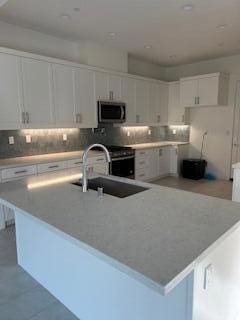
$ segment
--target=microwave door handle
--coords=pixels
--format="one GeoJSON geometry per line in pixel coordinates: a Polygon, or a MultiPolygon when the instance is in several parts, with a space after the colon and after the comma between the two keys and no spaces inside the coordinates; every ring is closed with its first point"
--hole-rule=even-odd
{"type": "Polygon", "coordinates": [[[125,111],[123,105],[121,105],[121,120],[124,120],[125,111]]]}

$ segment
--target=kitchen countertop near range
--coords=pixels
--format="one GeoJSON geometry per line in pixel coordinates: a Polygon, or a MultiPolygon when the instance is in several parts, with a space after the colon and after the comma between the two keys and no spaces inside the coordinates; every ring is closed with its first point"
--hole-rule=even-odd
{"type": "Polygon", "coordinates": [[[189,142],[185,142],[167,141],[158,141],[160,142],[143,143],[138,144],[126,145],[126,147],[130,147],[136,150],[146,149],[159,148],[167,146],[178,146],[185,145],[189,144],[189,142]]]}

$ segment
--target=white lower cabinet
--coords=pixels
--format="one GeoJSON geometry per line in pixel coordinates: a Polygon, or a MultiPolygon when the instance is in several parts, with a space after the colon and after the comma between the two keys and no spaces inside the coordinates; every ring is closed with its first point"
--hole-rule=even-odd
{"type": "Polygon", "coordinates": [[[135,156],[135,180],[145,181],[152,180],[170,175],[174,176],[178,176],[180,173],[180,167],[182,159],[188,157],[188,145],[182,145],[178,146],[165,146],[161,148],[147,149],[137,150],[135,156]]]}

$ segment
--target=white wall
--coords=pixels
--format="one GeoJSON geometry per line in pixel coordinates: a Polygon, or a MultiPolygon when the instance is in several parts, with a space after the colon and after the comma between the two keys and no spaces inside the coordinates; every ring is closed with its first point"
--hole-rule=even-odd
{"type": "Polygon", "coordinates": [[[87,42],[86,45],[86,54],[87,64],[92,66],[96,66],[104,68],[111,69],[122,72],[128,72],[128,55],[126,51],[122,51],[117,49],[108,47],[95,43],[91,42],[87,42]]]}
{"type": "Polygon", "coordinates": [[[191,108],[190,115],[190,121],[191,125],[190,130],[190,157],[196,158],[200,157],[200,153],[203,133],[207,130],[208,134],[205,139],[203,158],[208,161],[208,165],[207,170],[215,174],[218,178],[225,179],[229,179],[230,175],[231,157],[232,130],[233,108],[229,107],[204,107],[202,108],[191,108]]]}
{"type": "Polygon", "coordinates": [[[20,27],[0,21],[0,46],[47,56],[68,60],[79,63],[87,64],[91,65],[123,72],[127,72],[128,64],[128,53],[115,49],[107,47],[94,43],[83,41],[74,42],[48,35],[25,28],[20,27]]]}
{"type": "Polygon", "coordinates": [[[85,63],[86,60],[85,55],[85,47],[84,43],[76,43],[44,34],[39,32],[34,31],[29,29],[16,26],[0,21],[0,46],[18,50],[20,50],[37,54],[49,56],[62,59],[65,59],[80,63],[85,63]]]}
{"type": "Polygon", "coordinates": [[[128,72],[132,74],[153,78],[161,80],[165,80],[166,76],[166,69],[160,65],[151,63],[137,59],[131,56],[129,56],[128,61],[128,72]]]}

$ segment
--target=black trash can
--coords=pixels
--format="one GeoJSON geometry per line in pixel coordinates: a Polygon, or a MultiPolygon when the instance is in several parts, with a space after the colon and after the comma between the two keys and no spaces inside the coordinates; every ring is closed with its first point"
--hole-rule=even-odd
{"type": "Polygon", "coordinates": [[[183,177],[186,178],[195,180],[199,180],[203,178],[204,177],[207,164],[207,161],[200,159],[185,159],[182,161],[181,172],[183,177]]]}

